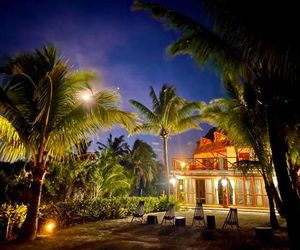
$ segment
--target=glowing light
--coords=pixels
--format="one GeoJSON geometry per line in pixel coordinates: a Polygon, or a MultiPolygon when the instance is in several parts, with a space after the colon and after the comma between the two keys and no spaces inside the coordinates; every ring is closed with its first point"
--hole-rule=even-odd
{"type": "Polygon", "coordinates": [[[176,179],[177,178],[173,177],[171,179],[170,177],[169,183],[170,181],[170,185],[171,183],[174,187],[176,183],[176,179]]]}
{"type": "Polygon", "coordinates": [[[226,187],[228,183],[228,180],[226,178],[222,178],[221,183],[223,187],[226,187]]]}
{"type": "Polygon", "coordinates": [[[180,165],[183,169],[186,165],[186,163],[184,162],[180,162],[180,165]]]}
{"type": "Polygon", "coordinates": [[[89,102],[91,99],[91,95],[89,94],[84,94],[80,97],[86,102],[89,102]]]}
{"type": "Polygon", "coordinates": [[[56,227],[56,226],[55,222],[51,221],[49,221],[45,226],[45,231],[48,233],[52,233],[56,227]]]}

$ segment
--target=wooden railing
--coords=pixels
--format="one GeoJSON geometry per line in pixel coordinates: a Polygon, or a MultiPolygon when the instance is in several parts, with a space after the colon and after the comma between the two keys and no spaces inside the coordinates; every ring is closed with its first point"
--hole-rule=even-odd
{"type": "Polygon", "coordinates": [[[172,165],[174,170],[183,170],[181,171],[188,170],[224,170],[235,169],[237,166],[237,158],[235,157],[217,157],[215,158],[173,158],[172,161],[172,165]]]}

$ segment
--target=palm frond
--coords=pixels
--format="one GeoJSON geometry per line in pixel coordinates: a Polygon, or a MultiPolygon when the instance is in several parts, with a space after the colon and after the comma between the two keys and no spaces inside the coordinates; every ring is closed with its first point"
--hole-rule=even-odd
{"type": "Polygon", "coordinates": [[[158,121],[157,120],[157,118],[155,114],[149,109],[141,103],[137,101],[133,100],[129,100],[129,101],[141,114],[144,118],[152,122],[158,121]]]}
{"type": "Polygon", "coordinates": [[[14,161],[22,159],[24,159],[26,155],[26,149],[20,138],[18,133],[9,121],[2,116],[0,116],[0,159],[4,161],[14,161]]]}
{"type": "Polygon", "coordinates": [[[138,10],[145,10],[151,13],[156,18],[165,22],[169,26],[183,31],[183,35],[176,41],[170,45],[167,49],[168,54],[173,55],[184,54],[188,54],[192,56],[201,64],[208,62],[210,60],[214,61],[216,68],[220,68],[221,64],[224,72],[233,72],[242,73],[248,72],[250,68],[248,66],[244,61],[242,55],[239,50],[226,41],[225,39],[194,20],[179,13],[174,10],[164,7],[158,4],[154,4],[135,1],[133,5],[133,9],[138,10]]]}

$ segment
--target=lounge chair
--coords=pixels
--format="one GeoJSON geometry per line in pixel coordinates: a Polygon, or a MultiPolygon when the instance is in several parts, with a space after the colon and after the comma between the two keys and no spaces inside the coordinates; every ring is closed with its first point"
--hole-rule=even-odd
{"type": "Polygon", "coordinates": [[[235,208],[230,208],[229,212],[226,218],[222,227],[222,229],[225,229],[227,225],[231,226],[232,229],[234,225],[235,227],[236,225],[238,231],[240,228],[238,221],[237,209],[235,208]]]}
{"type": "Polygon", "coordinates": [[[196,205],[193,218],[192,225],[193,226],[195,222],[195,221],[199,221],[199,226],[202,220],[203,223],[205,227],[205,224],[206,226],[205,220],[203,208],[203,206],[201,202],[197,202],[196,205]]]}
{"type": "Polygon", "coordinates": [[[170,204],[168,207],[168,208],[165,214],[161,223],[161,225],[166,224],[167,220],[168,221],[173,225],[175,224],[175,206],[174,204],[170,204]]]}
{"type": "Polygon", "coordinates": [[[138,205],[135,211],[132,216],[133,216],[131,222],[134,220],[142,219],[141,220],[143,223],[144,209],[144,201],[139,201],[138,205]]]}

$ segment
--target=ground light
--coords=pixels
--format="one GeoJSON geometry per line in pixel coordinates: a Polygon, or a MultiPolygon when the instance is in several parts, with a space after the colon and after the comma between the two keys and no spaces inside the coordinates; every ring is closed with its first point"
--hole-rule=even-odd
{"type": "Polygon", "coordinates": [[[43,233],[46,235],[52,235],[54,233],[57,226],[56,222],[53,220],[50,220],[46,221],[46,222],[43,227],[43,233]]]}

